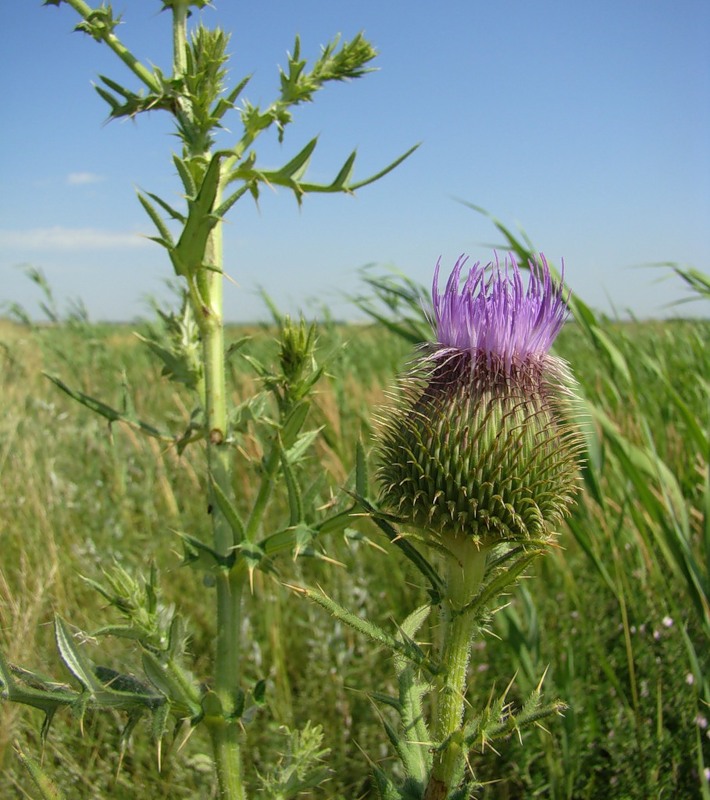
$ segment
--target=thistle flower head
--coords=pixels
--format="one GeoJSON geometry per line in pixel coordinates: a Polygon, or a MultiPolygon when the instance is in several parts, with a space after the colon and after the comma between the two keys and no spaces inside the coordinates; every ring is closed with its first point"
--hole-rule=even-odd
{"type": "Polygon", "coordinates": [[[527,286],[514,259],[484,267],[476,263],[461,282],[466,259],[458,259],[442,293],[438,289],[439,265],[435,271],[432,298],[436,342],[430,343],[401,380],[401,397],[383,425],[379,442],[381,503],[410,526],[440,540],[450,534],[471,536],[484,547],[500,541],[547,539],[566,512],[577,486],[577,459],[581,444],[579,429],[570,421],[570,403],[574,398],[573,383],[565,362],[548,353],[568,314],[563,286],[554,282],[543,256],[531,265],[527,286]]]}

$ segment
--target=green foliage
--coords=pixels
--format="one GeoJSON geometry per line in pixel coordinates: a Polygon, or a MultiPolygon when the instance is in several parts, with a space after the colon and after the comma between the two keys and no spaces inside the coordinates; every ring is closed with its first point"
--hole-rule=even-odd
{"type": "MultiPolygon", "coordinates": [[[[558,342],[579,376],[589,420],[585,428],[587,494],[570,519],[565,551],[548,553],[533,591],[515,584],[542,550],[540,541],[499,545],[489,553],[489,571],[471,585],[451,577],[481,564],[478,552],[446,560],[447,575],[370,499],[365,442],[373,431],[372,412],[410,344],[420,341],[427,326],[417,285],[391,277],[365,279],[375,296],[356,300],[382,327],[345,332],[330,325],[325,358],[314,326],[275,314],[276,341],[241,330],[231,346],[223,341],[221,222],[247,192],[256,200],[263,185],[287,187],[300,204],[308,192],[350,193],[388,173],[415,149],[364,180],[353,181],[354,151],[328,184],[305,179],[318,139],[312,139],[279,169],[261,169],[254,144],[272,126],[282,141],[294,109],[330,82],[361,77],[376,53],[363,36],[327,44],[309,70],[298,37],[279,78],[278,98],[263,109],[240,99],[249,77],[226,89],[227,35],[198,27],[188,36],[188,16],[205,0],[162,0],[173,21],[174,60],[169,71],[142,64],[122,45],[111,6],[92,8],[82,0],[46,0],[46,5],[68,4],[80,17],[78,29],[109,47],[141,83],[135,90],[103,76],[97,90],[116,119],[158,109],[171,114],[183,149],[172,158],[186,199],[181,209],[147,191],[138,195],[186,295],[182,307],[143,331],[141,356],[120,329],[94,331],[79,305],[64,325],[45,279],[33,270],[51,328],[3,328],[1,381],[9,412],[0,421],[0,470],[4,522],[0,578],[0,692],[4,725],[0,726],[0,791],[58,797],[61,784],[86,797],[244,797],[248,786],[274,797],[319,796],[465,800],[471,796],[580,798],[702,795],[706,799],[709,608],[708,325],[621,326],[596,314],[576,297],[571,304],[575,320],[558,342]],[[17,707],[42,712],[39,740],[54,756],[47,771],[24,751],[36,745],[35,720],[17,707]],[[453,708],[448,725],[429,726],[431,692],[453,708]],[[229,111],[242,123],[235,142],[215,150],[229,111]],[[394,761],[386,765],[372,700],[377,700],[394,761]],[[17,664],[56,663],[69,682],[17,664]],[[483,633],[467,683],[468,643],[473,632],[483,633]],[[184,571],[164,545],[166,534],[182,545],[184,571]],[[461,729],[454,704],[480,709],[461,729]],[[106,620],[88,600],[98,593],[108,604],[106,620]],[[75,375],[73,387],[54,375],[69,363],[75,375]],[[43,367],[58,395],[35,380],[43,367]],[[315,601],[312,605],[286,601],[296,591],[315,601]],[[566,701],[542,701],[542,675],[549,695],[566,701]],[[447,785],[435,772],[446,759],[447,785]],[[379,760],[368,764],[355,745],[379,760]]],[[[494,219],[508,246],[526,263],[532,245],[494,219]]],[[[706,295],[707,279],[695,269],[675,269],[693,291],[706,295]]]]}
{"type": "Polygon", "coordinates": [[[288,739],[282,757],[264,775],[260,776],[261,788],[265,796],[277,800],[288,800],[295,797],[302,796],[304,792],[318,788],[329,776],[329,770],[321,764],[330,751],[323,746],[323,729],[308,722],[302,731],[290,731],[287,727],[282,731],[288,739]]]}
{"type": "MultiPolygon", "coordinates": [[[[589,462],[604,505],[588,490],[554,552],[537,561],[536,576],[511,593],[508,607],[491,616],[491,631],[474,650],[467,700],[478,710],[499,699],[515,674],[506,696],[514,714],[522,709],[546,671],[545,696],[564,700],[568,709],[523,734],[490,743],[500,755],[476,744],[469,757],[483,797],[607,798],[611,787],[617,795],[646,800],[650,786],[671,796],[702,796],[701,770],[710,763],[703,681],[709,670],[707,640],[683,570],[672,567],[654,532],[663,516],[678,516],[669,493],[642,494],[597,427],[599,455],[589,462]]],[[[35,665],[59,674],[50,625],[54,610],[88,632],[128,622],[117,607],[98,613],[93,587],[70,576],[83,573],[105,586],[102,571],[116,555],[129,576],[152,560],[161,568],[161,603],[193,621],[185,665],[195,675],[204,673],[214,631],[200,588],[165,545],[168,528],[198,533],[204,529],[202,500],[196,491],[200,452],[188,447],[179,461],[158,441],[135,437],[132,427],[116,422],[112,428],[40,379],[41,370],[58,371],[67,357],[90,359],[93,392],[109,399],[121,395],[124,380],[132,387],[137,415],[172,420],[176,431],[184,430],[191,413],[185,385],[159,379],[163,364],[122,328],[90,328],[91,352],[70,326],[30,329],[0,323],[6,369],[0,378],[8,409],[0,423],[0,471],[4,520],[0,618],[3,651],[11,664],[35,665]]],[[[331,779],[318,797],[376,797],[364,752],[383,755],[381,718],[389,725],[392,749],[430,740],[424,731],[401,735],[421,718],[416,709],[422,679],[407,660],[393,674],[392,661],[318,606],[295,602],[264,571],[254,571],[254,591],[260,602],[258,615],[251,606],[245,623],[254,634],[263,671],[250,667],[245,675],[249,724],[245,728],[255,771],[266,775],[285,740],[279,725],[301,730],[307,719],[323,727],[331,779]],[[250,702],[248,689],[267,674],[266,709],[250,702]]],[[[581,326],[569,324],[558,339],[558,353],[570,361],[586,396],[607,413],[626,440],[653,450],[676,479],[689,522],[688,550],[700,565],[706,555],[707,452],[693,422],[707,432],[708,322],[620,323],[596,317],[627,361],[634,384],[610,382],[581,326]]],[[[209,797],[208,743],[198,728],[176,756],[186,730],[168,728],[159,774],[147,715],[128,742],[119,775],[116,723],[86,711],[82,740],[69,713],[56,712],[46,746],[45,769],[60,786],[78,786],[76,797],[209,797]],[[93,788],[83,783],[82,769],[91,758],[93,788]]],[[[310,425],[321,430],[310,456],[295,469],[306,496],[314,485],[318,505],[332,503],[322,473],[355,489],[357,438],[367,438],[372,424],[365,409],[383,404],[383,391],[411,353],[409,344],[380,327],[341,328],[322,326],[314,357],[325,351],[328,365],[310,410],[310,425]]],[[[337,503],[314,520],[327,539],[316,537],[309,547],[325,546],[330,562],[319,559],[278,560],[281,581],[323,586],[329,598],[396,637],[393,622],[430,606],[429,582],[378,524],[336,514],[337,503]]],[[[249,396],[256,378],[250,358],[276,376],[280,368],[279,329],[235,329],[230,385],[237,399],[249,396]]],[[[0,795],[14,796],[16,781],[30,793],[34,784],[13,757],[12,740],[33,754],[42,717],[2,704],[0,795]]],[[[106,636],[81,648],[101,665],[124,675],[148,671],[130,639],[106,636]]],[[[263,518],[265,551],[289,554],[299,532],[290,528],[289,498],[274,494],[263,518]]],[[[231,502],[244,520],[257,491],[263,452],[248,421],[235,445],[253,458],[231,502]]],[[[421,644],[432,640],[436,619],[430,614],[416,631],[402,624],[403,633],[421,644]]],[[[406,754],[410,768],[430,750],[406,754]]],[[[264,402],[277,415],[275,396],[266,392],[264,402]]],[[[660,488],[659,477],[646,473],[645,484],[660,488]]],[[[68,683],[47,678],[55,692],[68,683]]],[[[379,769],[398,774],[395,765],[384,762],[379,769]]]]}

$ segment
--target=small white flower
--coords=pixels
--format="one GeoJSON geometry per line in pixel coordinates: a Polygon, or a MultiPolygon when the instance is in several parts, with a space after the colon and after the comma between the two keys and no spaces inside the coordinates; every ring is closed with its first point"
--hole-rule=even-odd
{"type": "Polygon", "coordinates": [[[685,677],[685,681],[687,685],[691,686],[694,684],[695,680],[694,675],[691,673],[687,673],[685,677]]]}
{"type": "Polygon", "coordinates": [[[662,624],[667,628],[673,627],[674,621],[670,616],[666,615],[667,616],[664,616],[662,620],[662,624]]]}

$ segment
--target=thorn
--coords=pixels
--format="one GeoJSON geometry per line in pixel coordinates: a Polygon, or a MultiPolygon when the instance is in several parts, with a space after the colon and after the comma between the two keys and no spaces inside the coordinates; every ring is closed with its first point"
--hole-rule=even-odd
{"type": "Polygon", "coordinates": [[[548,664],[545,669],[541,678],[535,690],[539,693],[541,692],[541,688],[546,676],[549,669],[549,664],[548,664]]]}
{"type": "Polygon", "coordinates": [[[336,566],[345,568],[346,564],[324,555],[320,555],[318,559],[336,566]]]}
{"type": "Polygon", "coordinates": [[[308,593],[308,589],[298,586],[291,584],[286,583],[282,583],[283,586],[292,590],[300,594],[307,595],[308,593]]]}
{"type": "Polygon", "coordinates": [[[118,781],[125,754],[126,748],[126,743],[122,742],[120,750],[119,758],[116,771],[115,780],[118,781]]]}
{"type": "Polygon", "coordinates": [[[195,729],[190,723],[189,719],[186,718],[183,722],[183,728],[187,727],[186,733],[183,736],[177,748],[178,754],[186,744],[193,733],[195,729]]]}

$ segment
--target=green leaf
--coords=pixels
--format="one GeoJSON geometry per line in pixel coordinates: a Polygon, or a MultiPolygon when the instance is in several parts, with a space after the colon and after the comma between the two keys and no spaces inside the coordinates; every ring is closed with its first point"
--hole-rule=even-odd
{"type": "Polygon", "coordinates": [[[293,465],[299,463],[316,440],[322,430],[322,426],[316,429],[300,433],[292,446],[283,454],[288,464],[293,465]]]}
{"type": "Polygon", "coordinates": [[[367,457],[361,439],[358,438],[356,449],[356,461],[355,488],[356,494],[361,497],[367,497],[369,493],[369,483],[367,463],[367,457]]]}
{"type": "Polygon", "coordinates": [[[156,203],[173,219],[182,224],[184,224],[186,220],[185,216],[159,197],[153,193],[147,192],[147,196],[151,198],[156,203]]]}
{"type": "Polygon", "coordinates": [[[331,185],[335,189],[343,190],[348,185],[352,175],[357,152],[353,151],[344,163],[331,185]]]}
{"type": "Polygon", "coordinates": [[[234,538],[234,544],[237,544],[245,538],[246,532],[244,524],[238,511],[230,499],[225,493],[217,481],[212,476],[211,487],[213,495],[219,509],[227,521],[232,531],[234,538]]]}
{"type": "Polygon", "coordinates": [[[232,565],[235,559],[234,553],[231,553],[227,556],[222,556],[218,552],[208,545],[192,535],[181,532],[176,532],[183,542],[184,550],[184,556],[183,565],[210,572],[221,569],[229,569],[232,565]]]}
{"type": "Polygon", "coordinates": [[[372,773],[375,782],[379,800],[404,800],[403,794],[399,791],[395,785],[379,767],[375,766],[372,773]]]}
{"type": "Polygon", "coordinates": [[[56,614],[55,619],[55,637],[60,657],[67,668],[87,692],[94,693],[103,689],[103,685],[94,674],[93,665],[84,656],[76,646],[72,635],[63,619],[56,614]]]}
{"type": "Polygon", "coordinates": [[[196,195],[188,198],[188,216],[177,245],[170,254],[176,274],[187,277],[194,276],[197,270],[204,267],[204,260],[208,238],[220,219],[212,212],[219,185],[221,164],[219,154],[213,155],[205,172],[196,195]]]}
{"type": "Polygon", "coordinates": [[[160,694],[168,700],[170,704],[175,706],[178,712],[185,713],[195,719],[201,712],[201,707],[186,689],[182,682],[154,655],[148,651],[144,651],[142,655],[143,668],[147,678],[160,694]]]}
{"type": "Polygon", "coordinates": [[[303,505],[300,488],[293,471],[290,458],[284,451],[282,447],[279,447],[281,464],[281,468],[288,494],[290,515],[289,526],[295,526],[302,522],[304,518],[304,514],[303,505]]]}
{"type": "Polygon", "coordinates": [[[365,179],[353,184],[347,184],[344,188],[345,191],[354,192],[359,189],[375,182],[391,172],[417,150],[420,145],[416,144],[410,148],[403,154],[381,170],[365,179]]]}
{"type": "Polygon", "coordinates": [[[464,612],[479,615],[490,601],[500,596],[504,591],[515,584],[528,566],[539,556],[545,553],[547,549],[543,546],[539,547],[517,548],[511,552],[516,554],[512,558],[512,563],[508,565],[484,584],[471,602],[465,607],[464,612]]]}
{"type": "Polygon", "coordinates": [[[398,547],[402,552],[418,569],[430,584],[430,594],[434,605],[439,603],[443,590],[443,581],[426,557],[421,554],[391,523],[389,518],[377,509],[364,497],[356,496],[357,503],[368,512],[375,523],[394,546],[398,547]]]}
{"type": "Polygon", "coordinates": [[[429,661],[419,646],[407,637],[402,636],[394,637],[375,624],[358,616],[342,606],[321,591],[308,588],[296,588],[298,592],[320,605],[335,617],[351,627],[376,643],[384,646],[394,653],[400,654],[413,663],[427,671],[432,673],[437,670],[429,661]]]}
{"type": "Polygon", "coordinates": [[[280,432],[281,442],[284,449],[288,452],[293,445],[297,438],[308,414],[310,404],[306,401],[300,401],[290,411],[284,422],[280,432]]]}
{"type": "Polygon", "coordinates": [[[259,679],[255,684],[252,692],[252,696],[254,700],[258,705],[262,705],[265,701],[267,683],[265,679],[259,679]]]}
{"type": "Polygon", "coordinates": [[[285,165],[275,172],[263,173],[267,181],[271,181],[269,176],[277,176],[281,179],[297,181],[301,178],[307,169],[312,154],[317,144],[318,139],[315,137],[306,144],[298,154],[285,165]]]}
{"type": "Polygon", "coordinates": [[[184,159],[182,159],[176,155],[173,156],[173,161],[184,188],[187,196],[190,197],[196,195],[197,189],[195,182],[188,165],[184,159]]]}
{"type": "Polygon", "coordinates": [[[251,79],[251,75],[248,75],[225,97],[219,99],[213,108],[211,114],[215,122],[221,119],[226,112],[234,107],[234,103],[251,79]]]}
{"type": "MultiPolygon", "coordinates": [[[[28,772],[39,792],[43,800],[65,800],[65,796],[56,785],[44,772],[38,762],[24,753],[17,742],[15,745],[15,751],[20,761],[28,772]]],[[[45,4],[49,4],[50,0],[46,0],[45,4]]]]}
{"type": "Polygon", "coordinates": [[[44,372],[45,376],[59,388],[75,400],[106,419],[111,423],[118,421],[126,424],[153,438],[172,443],[175,439],[170,435],[162,432],[149,424],[125,415],[108,405],[77,390],[72,389],[59,378],[48,373],[44,372]]]}
{"type": "Polygon", "coordinates": [[[73,706],[76,702],[79,696],[77,692],[65,684],[56,682],[44,676],[16,667],[11,667],[0,651],[0,698],[27,705],[42,710],[45,714],[45,718],[42,728],[42,739],[46,738],[54,713],[60,705],[73,706]],[[18,680],[14,677],[13,673],[17,676],[18,680]]]}

